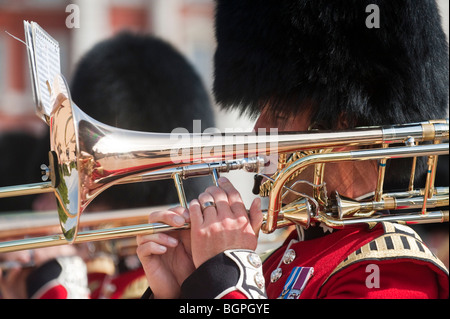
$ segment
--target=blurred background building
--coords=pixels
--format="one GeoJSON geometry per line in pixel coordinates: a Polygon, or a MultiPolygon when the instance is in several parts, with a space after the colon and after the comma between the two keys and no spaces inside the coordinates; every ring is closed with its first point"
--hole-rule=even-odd
{"type": "MultiPolygon", "coordinates": [[[[69,1],[57,0],[0,0],[0,133],[7,131],[25,131],[34,135],[41,135],[49,128],[35,114],[35,106],[33,100],[27,54],[25,45],[7,33],[24,40],[23,20],[35,21],[60,43],[62,73],[69,81],[79,59],[98,42],[114,35],[123,30],[127,30],[154,35],[167,41],[188,58],[203,79],[206,87],[211,92],[213,68],[213,57],[215,45],[213,21],[214,17],[214,0],[73,0],[69,1]]],[[[245,131],[251,130],[254,124],[231,113],[222,113],[216,108],[216,125],[222,132],[227,128],[239,128],[245,131]]],[[[250,181],[243,184],[249,194],[252,181],[252,176],[250,181]]]]}
{"type": "MultiPolygon", "coordinates": [[[[0,131],[11,130],[27,130],[36,135],[47,128],[34,114],[34,104],[32,96],[26,49],[23,44],[7,34],[5,31],[24,40],[23,20],[36,21],[60,43],[61,53],[62,73],[67,79],[71,79],[71,73],[80,57],[96,43],[125,29],[156,35],[171,43],[189,59],[203,78],[207,88],[211,88],[213,69],[212,62],[215,46],[213,22],[214,16],[214,0],[80,0],[0,0],[0,131]],[[66,23],[71,14],[78,14],[79,20],[71,26],[66,23]],[[78,12],[71,11],[74,4],[78,12]]],[[[236,114],[221,114],[218,110],[217,125],[219,129],[235,127],[249,128],[252,124],[243,119],[236,121],[236,114]]],[[[449,15],[449,0],[437,0],[441,6],[444,26],[448,35],[449,15]]]]}
{"type": "Polygon", "coordinates": [[[60,43],[62,72],[67,79],[71,79],[71,73],[80,57],[96,43],[125,29],[156,35],[170,42],[191,61],[203,78],[208,88],[211,86],[212,58],[214,51],[213,17],[214,11],[213,0],[153,0],[149,1],[137,0],[128,1],[118,0],[101,0],[91,1],[85,0],[63,1],[41,0],[1,0],[0,5],[0,93],[0,130],[13,129],[26,129],[38,134],[40,129],[45,129],[34,115],[34,106],[31,89],[26,49],[23,44],[7,34],[6,31],[19,38],[24,39],[23,20],[35,21],[60,43]],[[77,12],[71,10],[73,3],[79,11],[79,23],[70,25],[75,27],[69,28],[66,24],[66,19],[77,12]]]}

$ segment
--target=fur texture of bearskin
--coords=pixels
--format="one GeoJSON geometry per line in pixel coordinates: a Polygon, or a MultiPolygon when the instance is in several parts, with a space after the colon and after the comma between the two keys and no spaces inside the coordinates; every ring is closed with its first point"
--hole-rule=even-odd
{"type": "Polygon", "coordinates": [[[263,107],[268,105],[274,113],[281,112],[290,114],[301,111],[305,102],[314,104],[313,121],[332,126],[342,114],[351,125],[376,125],[412,122],[445,117],[448,111],[448,44],[441,25],[441,20],[437,5],[434,0],[279,0],[218,0],[216,10],[216,33],[218,45],[215,57],[215,74],[214,91],[216,99],[224,108],[236,108],[255,117],[263,107]],[[368,28],[365,23],[371,12],[365,12],[368,4],[377,4],[380,15],[380,28],[368,28]]]}

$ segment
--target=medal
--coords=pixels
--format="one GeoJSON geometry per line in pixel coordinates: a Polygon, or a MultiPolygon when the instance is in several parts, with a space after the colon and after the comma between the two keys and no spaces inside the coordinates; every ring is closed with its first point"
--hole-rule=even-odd
{"type": "Polygon", "coordinates": [[[294,267],[285,284],[283,288],[282,292],[278,298],[279,299],[298,299],[307,283],[312,276],[314,271],[313,267],[294,267]]]}

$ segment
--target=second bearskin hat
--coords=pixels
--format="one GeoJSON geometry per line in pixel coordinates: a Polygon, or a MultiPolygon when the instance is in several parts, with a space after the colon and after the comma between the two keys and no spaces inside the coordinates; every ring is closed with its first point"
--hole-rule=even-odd
{"type": "Polygon", "coordinates": [[[326,123],[331,128],[341,114],[353,125],[376,125],[414,122],[447,117],[448,108],[448,43],[441,25],[441,19],[437,4],[434,0],[284,0],[218,0],[216,10],[216,26],[217,48],[215,59],[214,95],[223,108],[238,108],[244,113],[257,116],[262,107],[269,106],[275,112],[286,112],[290,114],[300,111],[303,102],[308,101],[315,105],[312,122],[326,123]],[[379,24],[371,24],[375,19],[379,24]]]}
{"type": "MultiPolygon", "coordinates": [[[[201,125],[204,129],[215,126],[214,114],[209,95],[201,78],[194,66],[174,47],[162,39],[149,35],[138,34],[127,31],[122,32],[98,43],[84,55],[78,63],[71,82],[71,91],[74,102],[87,114],[102,123],[130,130],[168,133],[177,128],[182,128],[192,132],[194,128],[194,120],[201,120],[201,125]]],[[[125,208],[167,204],[178,201],[178,196],[172,181],[161,181],[156,184],[151,183],[119,185],[108,189],[99,196],[95,203],[106,203],[117,208],[125,208]]],[[[196,198],[209,184],[209,178],[200,178],[185,181],[187,199],[196,198]]]]}

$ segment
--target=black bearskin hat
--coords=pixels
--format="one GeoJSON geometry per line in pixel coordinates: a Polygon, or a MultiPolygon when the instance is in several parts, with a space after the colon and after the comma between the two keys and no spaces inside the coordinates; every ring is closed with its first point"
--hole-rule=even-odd
{"type": "Polygon", "coordinates": [[[193,119],[201,120],[203,129],[214,126],[214,116],[209,95],[200,77],[188,60],[169,44],[161,39],[147,35],[142,35],[125,31],[113,37],[100,42],[84,55],[78,64],[71,82],[71,92],[74,102],[86,113],[95,119],[106,124],[126,129],[145,131],[170,133],[174,128],[183,127],[192,133],[193,119]]]}
{"type": "Polygon", "coordinates": [[[435,0],[257,0],[217,0],[216,24],[217,50],[215,56],[215,67],[214,92],[217,102],[224,108],[236,108],[247,114],[257,116],[261,108],[268,105],[274,113],[283,112],[290,114],[301,111],[302,102],[312,102],[315,107],[312,122],[323,123],[330,129],[342,114],[351,126],[392,124],[420,121],[447,117],[448,107],[448,44],[441,25],[441,19],[435,0]],[[373,11],[366,9],[375,4],[379,10],[379,27],[369,28],[366,23],[373,11]]]}

